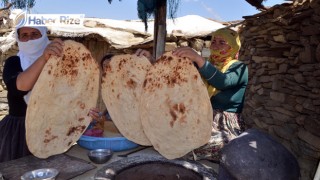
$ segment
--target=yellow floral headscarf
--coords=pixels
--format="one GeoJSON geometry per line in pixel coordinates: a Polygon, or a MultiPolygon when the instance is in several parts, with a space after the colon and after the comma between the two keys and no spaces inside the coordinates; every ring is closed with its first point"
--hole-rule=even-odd
{"type": "MultiPolygon", "coordinates": [[[[231,29],[227,28],[221,28],[223,29],[219,29],[212,33],[212,41],[215,36],[219,36],[223,38],[228,44],[231,48],[230,49],[226,51],[220,50],[212,50],[211,48],[211,54],[209,60],[209,62],[213,64],[217,69],[223,73],[227,71],[228,69],[233,63],[237,61],[236,56],[239,50],[241,45],[239,36],[237,32],[231,29]]],[[[210,98],[211,97],[215,95],[219,92],[217,89],[210,85],[209,85],[206,80],[205,83],[207,87],[210,98]]]]}

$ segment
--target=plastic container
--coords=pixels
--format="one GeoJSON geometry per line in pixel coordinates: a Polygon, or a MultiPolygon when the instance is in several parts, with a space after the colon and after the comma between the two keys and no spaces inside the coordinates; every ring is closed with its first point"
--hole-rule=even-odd
{"type": "Polygon", "coordinates": [[[115,152],[119,151],[123,151],[135,148],[139,146],[139,145],[131,141],[124,137],[108,137],[110,138],[104,137],[98,137],[88,136],[82,135],[78,141],[77,143],[82,147],[90,150],[97,149],[110,149],[115,152]]]}

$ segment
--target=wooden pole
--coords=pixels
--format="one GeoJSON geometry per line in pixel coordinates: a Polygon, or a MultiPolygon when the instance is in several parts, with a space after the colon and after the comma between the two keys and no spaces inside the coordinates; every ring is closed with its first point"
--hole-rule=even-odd
{"type": "Polygon", "coordinates": [[[166,17],[167,1],[165,0],[157,0],[157,7],[155,11],[155,15],[154,30],[154,38],[153,53],[154,59],[156,59],[163,54],[165,49],[166,35],[166,17]]]}

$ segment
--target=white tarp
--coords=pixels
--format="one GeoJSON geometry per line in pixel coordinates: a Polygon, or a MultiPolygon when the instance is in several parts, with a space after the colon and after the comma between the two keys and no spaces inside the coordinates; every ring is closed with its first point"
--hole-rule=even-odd
{"type": "MultiPolygon", "coordinates": [[[[135,20],[127,21],[129,20],[115,20],[109,19],[89,18],[85,18],[83,27],[62,27],[52,26],[47,28],[50,30],[51,35],[54,35],[66,37],[82,37],[86,36],[90,34],[97,34],[101,36],[109,43],[114,47],[118,49],[128,48],[134,45],[142,44],[153,40],[154,21],[150,20],[148,23],[148,29],[146,33],[145,26],[143,22],[135,20]]],[[[170,35],[171,34],[176,35],[183,36],[187,38],[197,37],[201,37],[206,36],[217,29],[224,27],[222,24],[196,15],[190,15],[174,19],[175,20],[169,19],[167,21],[167,34],[170,35]]],[[[15,42],[14,35],[12,31],[8,36],[0,37],[0,48],[1,52],[7,51],[15,42]]]]}
{"type": "Polygon", "coordinates": [[[7,36],[1,37],[0,38],[0,50],[1,52],[5,52],[11,48],[15,43],[16,42],[15,38],[14,31],[10,32],[7,36]]]}
{"type": "MultiPolygon", "coordinates": [[[[225,26],[220,23],[216,22],[212,20],[207,19],[197,15],[188,15],[186,16],[180,17],[173,20],[171,19],[167,19],[167,34],[171,34],[177,32],[179,32],[188,38],[199,36],[205,36],[209,34],[217,29],[224,27],[225,26]]],[[[105,19],[89,18],[85,19],[95,21],[110,27],[132,30],[142,33],[146,33],[144,23],[140,21],[125,21],[105,19]]],[[[155,21],[151,20],[148,23],[148,28],[147,33],[153,35],[154,29],[154,22],[155,21]]]]}

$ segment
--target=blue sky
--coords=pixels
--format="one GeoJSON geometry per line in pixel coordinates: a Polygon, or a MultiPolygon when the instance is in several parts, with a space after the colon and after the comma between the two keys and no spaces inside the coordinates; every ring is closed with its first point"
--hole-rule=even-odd
{"type": "MultiPolygon", "coordinates": [[[[138,19],[137,12],[137,0],[116,0],[114,0],[110,5],[107,0],[36,0],[36,4],[30,13],[47,14],[85,14],[85,17],[92,17],[105,18],[119,20],[134,20],[138,19]]],[[[258,11],[244,0],[180,0],[181,3],[177,12],[177,17],[188,15],[199,15],[203,17],[208,18],[214,19],[220,21],[226,21],[241,20],[243,16],[249,16],[258,13],[258,11]]],[[[266,6],[271,6],[278,4],[285,3],[285,0],[268,0],[263,4],[266,6]]]]}

